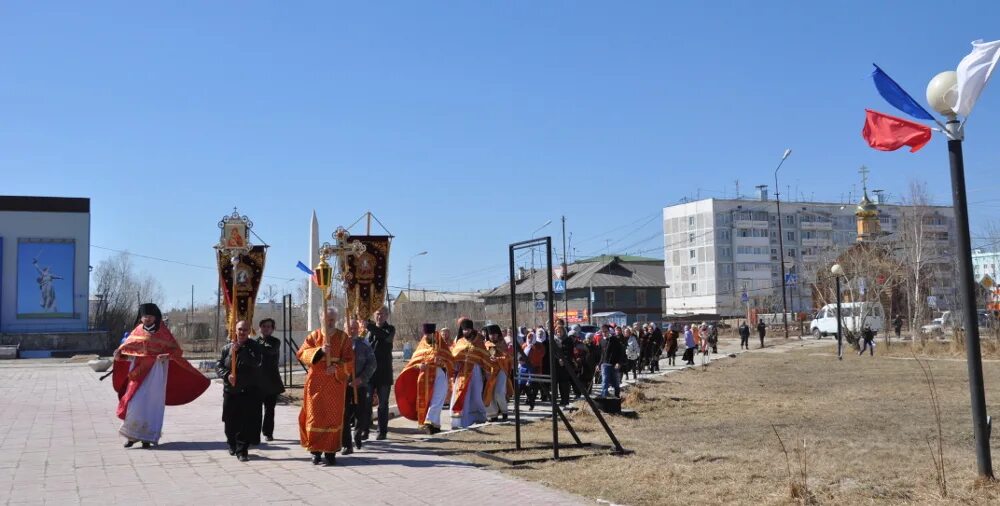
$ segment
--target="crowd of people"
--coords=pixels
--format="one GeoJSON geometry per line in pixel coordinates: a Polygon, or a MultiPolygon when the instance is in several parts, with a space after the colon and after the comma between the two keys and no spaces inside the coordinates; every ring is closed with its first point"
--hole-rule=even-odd
{"type": "MultiPolygon", "coordinates": [[[[601,396],[621,397],[621,381],[642,372],[657,373],[663,354],[672,367],[683,344],[682,362],[694,366],[696,354],[704,365],[718,349],[718,327],[709,324],[659,327],[654,323],[627,325],[603,324],[593,333],[557,320],[552,337],[544,327],[502,330],[497,324],[476,329],[473,320],[461,317],[456,323],[456,335],[431,323],[423,324],[417,348],[399,376],[393,374],[392,357],[395,328],[387,322],[387,309],[382,307],[369,319],[339,319],[336,309],[330,308],[321,314],[321,327],[308,334],[295,355],[307,368],[299,420],[300,444],[310,452],[313,464],[335,465],[336,454],[349,455],[370,438],[372,407],[377,405],[377,440],[387,438],[390,388],[394,391],[400,415],[416,422],[421,430],[432,435],[441,431],[446,407],[450,413],[452,430],[508,418],[509,401],[517,394],[532,411],[539,400],[565,406],[599,384],[601,396]],[[556,384],[554,399],[549,381],[556,384]]],[[[129,448],[139,441],[146,448],[159,441],[165,406],[191,402],[208,388],[208,380],[187,362],[154,304],[143,304],[135,328],[115,353],[114,383],[120,399],[118,413],[123,422],[120,432],[129,448]]],[[[282,341],[273,336],[275,322],[268,318],[258,322],[259,337],[252,339],[249,321],[236,322],[234,339],[222,348],[215,371],[223,383],[222,418],[229,454],[247,462],[250,447],[274,439],[274,407],[284,388],[278,369],[282,341]]],[[[741,347],[748,346],[749,328],[745,322],[739,328],[741,347]]],[[[758,327],[762,347],[765,328],[758,327]]]]}

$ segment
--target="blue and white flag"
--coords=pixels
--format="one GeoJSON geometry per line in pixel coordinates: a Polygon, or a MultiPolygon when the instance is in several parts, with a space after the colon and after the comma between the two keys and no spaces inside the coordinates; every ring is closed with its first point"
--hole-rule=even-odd
{"type": "Polygon", "coordinates": [[[296,266],[297,268],[301,270],[305,273],[311,276],[314,274],[313,271],[300,261],[299,261],[296,266]]]}

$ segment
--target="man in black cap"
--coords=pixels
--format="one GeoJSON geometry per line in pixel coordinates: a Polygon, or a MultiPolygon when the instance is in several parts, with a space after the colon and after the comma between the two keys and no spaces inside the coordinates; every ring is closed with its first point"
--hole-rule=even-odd
{"type": "MultiPolygon", "coordinates": [[[[384,306],[374,313],[375,321],[368,321],[366,326],[368,343],[374,352],[376,363],[375,373],[371,381],[370,395],[376,396],[378,400],[378,435],[376,439],[383,440],[387,437],[389,414],[389,404],[390,390],[394,382],[392,364],[393,342],[396,330],[387,320],[388,309],[384,306]]],[[[362,433],[362,440],[368,440],[368,427],[366,426],[362,433]]],[[[368,402],[369,407],[372,402],[368,402]]]]}
{"type": "Polygon", "coordinates": [[[553,375],[557,382],[560,406],[568,406],[570,399],[570,394],[572,381],[570,376],[572,367],[572,358],[575,345],[574,337],[567,334],[564,326],[557,325],[555,331],[555,339],[558,344],[558,352],[557,368],[553,375]]]}
{"type": "Polygon", "coordinates": [[[259,321],[260,336],[257,340],[263,355],[261,373],[261,390],[263,405],[263,413],[262,432],[266,441],[273,441],[274,417],[274,411],[278,395],[285,391],[278,366],[280,358],[281,341],[272,335],[275,328],[275,321],[269,317],[259,321]]]}
{"type": "Polygon", "coordinates": [[[223,348],[216,369],[218,377],[223,379],[224,384],[223,397],[223,419],[229,452],[243,462],[248,461],[248,447],[260,443],[261,423],[261,402],[260,377],[263,352],[256,341],[249,339],[249,324],[245,321],[239,321],[236,326],[236,341],[227,343],[223,348]],[[232,370],[232,356],[236,354],[236,371],[232,370]]]}

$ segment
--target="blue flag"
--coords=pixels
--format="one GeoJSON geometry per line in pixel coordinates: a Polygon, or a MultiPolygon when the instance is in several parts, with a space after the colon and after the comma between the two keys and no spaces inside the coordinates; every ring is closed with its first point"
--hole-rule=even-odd
{"type": "Polygon", "coordinates": [[[300,261],[297,264],[297,268],[298,268],[307,274],[311,276],[313,275],[313,271],[300,261]]]}
{"type": "Polygon", "coordinates": [[[872,75],[876,87],[881,96],[891,105],[915,118],[933,121],[935,118],[917,102],[899,85],[880,68],[874,63],[875,70],[872,75]]]}

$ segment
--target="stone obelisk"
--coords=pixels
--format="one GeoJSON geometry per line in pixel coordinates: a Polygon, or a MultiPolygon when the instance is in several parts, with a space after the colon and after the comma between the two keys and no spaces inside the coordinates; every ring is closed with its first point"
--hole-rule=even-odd
{"type": "MultiPolygon", "coordinates": [[[[308,279],[307,302],[307,330],[311,331],[317,328],[319,324],[318,311],[322,303],[321,294],[312,279],[308,279]]],[[[319,261],[319,228],[317,216],[315,210],[313,210],[310,228],[309,253],[309,268],[314,270],[319,261]]]]}

